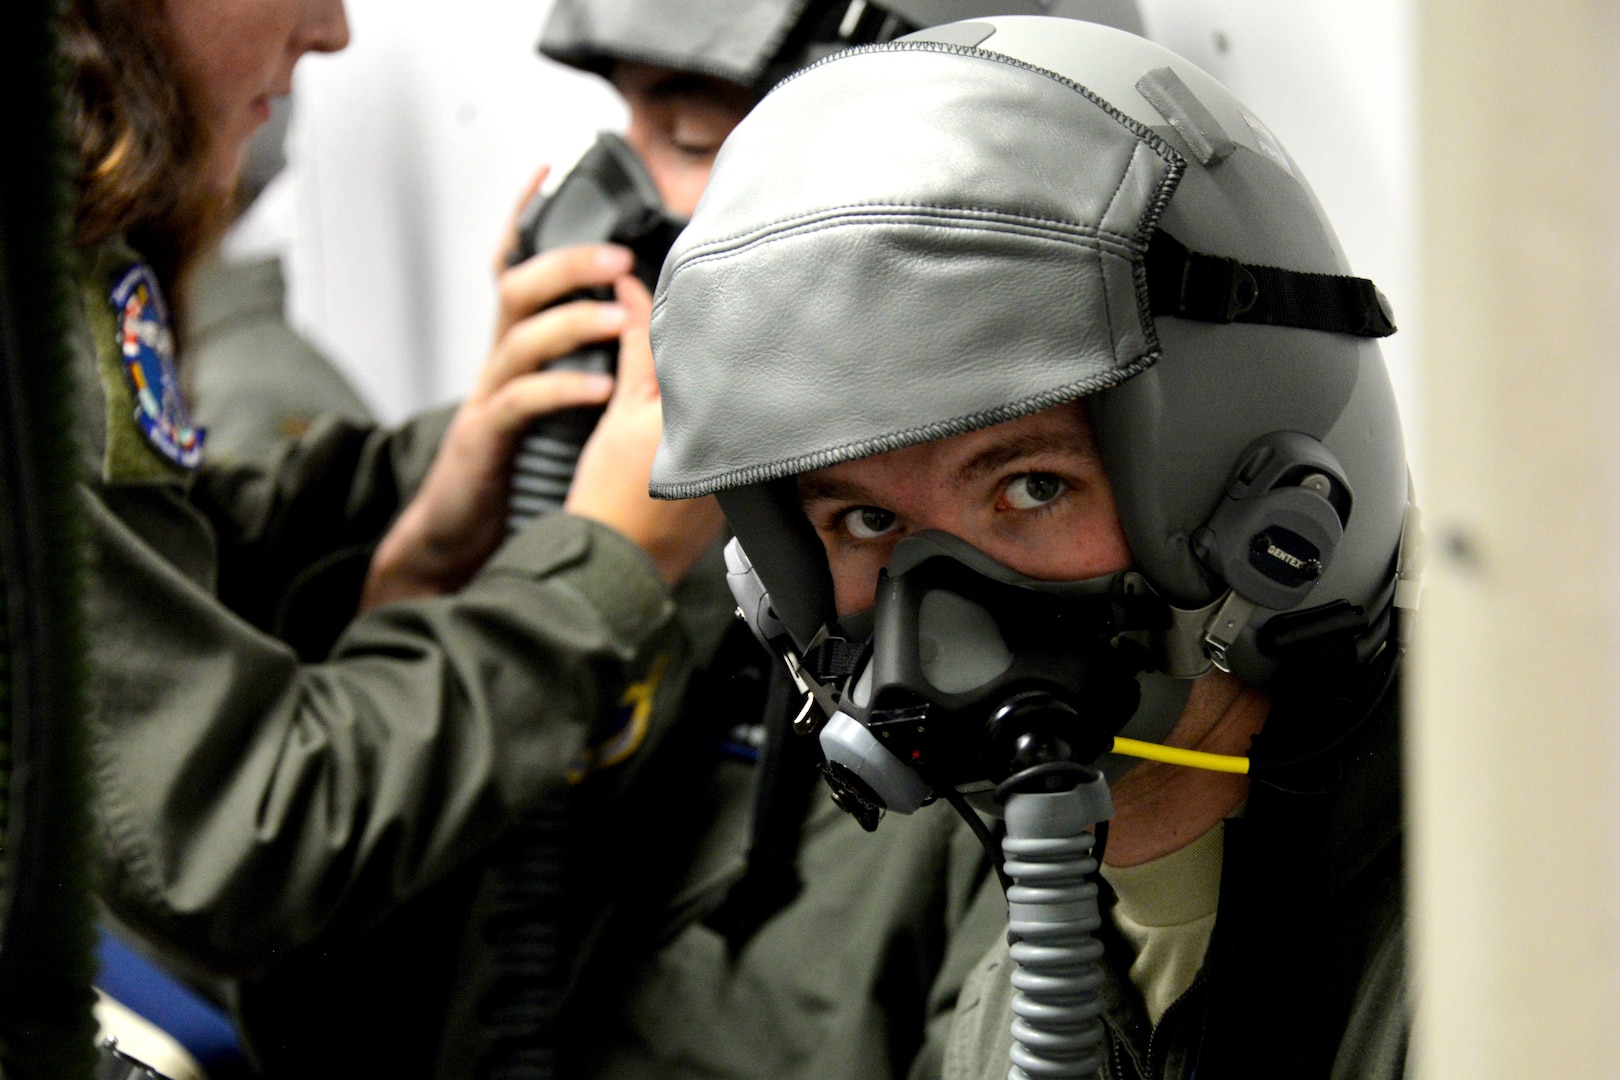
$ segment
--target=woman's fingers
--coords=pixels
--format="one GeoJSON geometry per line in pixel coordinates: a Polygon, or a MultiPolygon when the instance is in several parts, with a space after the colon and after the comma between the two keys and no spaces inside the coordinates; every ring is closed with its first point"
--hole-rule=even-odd
{"type": "Polygon", "coordinates": [[[516,322],[581,290],[609,286],[618,278],[628,273],[633,265],[633,257],[629,250],[618,245],[594,244],[558,249],[541,253],[500,274],[497,284],[500,307],[496,331],[497,339],[516,322]]]}
{"type": "Polygon", "coordinates": [[[488,395],[512,379],[534,371],[589,344],[611,340],[622,332],[627,323],[628,314],[622,305],[610,302],[577,301],[544,310],[515,324],[502,336],[478,377],[473,392],[474,397],[488,395]]]}
{"type": "Polygon", "coordinates": [[[670,584],[680,580],[721,531],[724,521],[713,498],[666,503],[649,498],[648,482],[662,427],[661,403],[649,341],[650,294],[638,280],[627,276],[614,283],[617,298],[628,314],[620,340],[618,380],[610,405],[582,452],[564,508],[612,527],[641,547],[670,584]]]}
{"type": "Polygon", "coordinates": [[[524,188],[514,207],[500,240],[492,261],[493,272],[497,278],[508,268],[508,259],[518,246],[518,225],[530,202],[538,196],[539,191],[550,171],[550,165],[542,165],[524,188]]]}
{"type": "Polygon", "coordinates": [[[505,384],[483,404],[490,429],[508,435],[522,431],[538,418],[564,409],[605,405],[613,392],[614,380],[609,375],[580,372],[559,371],[520,376],[505,384]]]}
{"type": "Polygon", "coordinates": [[[627,275],[615,281],[615,297],[627,316],[620,337],[619,395],[627,399],[657,397],[658,391],[650,342],[651,294],[637,278],[627,275]]]}
{"type": "Polygon", "coordinates": [[[644,327],[649,326],[653,303],[653,296],[639,278],[628,273],[614,281],[615,298],[635,317],[635,321],[644,327]]]}

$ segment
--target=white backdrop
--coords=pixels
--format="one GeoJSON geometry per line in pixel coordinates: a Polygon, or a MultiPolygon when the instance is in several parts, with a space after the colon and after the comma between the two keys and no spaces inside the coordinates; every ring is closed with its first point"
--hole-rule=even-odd
{"type": "Polygon", "coordinates": [[[1200,65],[1225,84],[1267,124],[1297,161],[1330,217],[1356,274],[1372,279],[1392,302],[1401,332],[1383,342],[1414,453],[1418,435],[1416,419],[1417,298],[1415,228],[1416,212],[1414,0],[1286,0],[1139,0],[1149,36],[1200,65]]]}
{"type": "Polygon", "coordinates": [[[289,316],[347,372],[379,415],[388,421],[461,395],[486,353],[494,305],[491,259],[519,194],[540,165],[551,162],[564,172],[603,127],[622,127],[625,109],[602,81],[544,60],[533,50],[549,2],[484,0],[448,6],[435,0],[347,0],[353,43],[343,54],[308,57],[298,68],[286,171],[255,206],[244,247],[282,249],[289,275],[289,316]]]}
{"type": "MultiPolygon", "coordinates": [[[[331,353],[385,420],[459,395],[486,352],[494,299],[488,265],[519,190],[542,162],[564,168],[584,150],[598,128],[621,125],[624,110],[601,81],[546,62],[533,51],[546,3],[480,0],[453,9],[431,0],[348,0],[354,44],[342,55],[309,58],[299,69],[287,172],[261,202],[251,227],[256,243],[286,248],[293,320],[331,353]]],[[[1412,0],[1140,0],[1149,35],[1198,63],[1232,88],[1275,132],[1309,176],[1359,274],[1373,278],[1391,300],[1404,332],[1385,344],[1410,430],[1414,417],[1413,330],[1416,320],[1413,265],[1412,0]]]]}

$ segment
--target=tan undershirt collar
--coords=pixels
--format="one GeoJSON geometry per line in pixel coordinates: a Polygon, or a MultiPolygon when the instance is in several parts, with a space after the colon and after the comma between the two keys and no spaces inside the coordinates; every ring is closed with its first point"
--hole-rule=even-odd
{"type": "Polygon", "coordinates": [[[1116,927],[1137,953],[1129,974],[1132,981],[1142,995],[1152,1022],[1156,1025],[1168,1007],[1191,986],[1202,963],[1213,930],[1219,896],[1224,836],[1224,821],[1181,849],[1146,863],[1124,869],[1104,865],[1100,872],[1119,898],[1111,914],[1116,927]]]}

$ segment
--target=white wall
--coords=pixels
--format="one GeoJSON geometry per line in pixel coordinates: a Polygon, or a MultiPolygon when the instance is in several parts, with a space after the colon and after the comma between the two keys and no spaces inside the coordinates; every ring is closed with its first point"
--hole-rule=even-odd
{"type": "Polygon", "coordinates": [[[1330,217],[1356,274],[1372,279],[1391,301],[1401,332],[1383,342],[1414,455],[1420,435],[1414,360],[1419,320],[1415,273],[1414,38],[1412,0],[1139,0],[1149,37],[1199,64],[1227,86],[1267,124],[1298,162],[1330,217]]]}
{"type": "Polygon", "coordinates": [[[525,0],[475,0],[451,6],[435,0],[348,0],[353,44],[335,57],[308,57],[298,69],[287,173],[254,212],[291,240],[286,255],[291,319],[331,354],[384,419],[397,419],[425,405],[451,400],[465,390],[488,348],[494,301],[490,264],[519,194],[539,166],[551,162],[565,171],[601,128],[623,126],[623,106],[601,81],[545,61],[533,50],[548,4],[525,0]]]}
{"type": "MultiPolygon", "coordinates": [[[[622,108],[601,82],[549,63],[533,52],[546,3],[482,0],[462,5],[454,18],[430,0],[349,0],[354,42],[344,55],[311,58],[300,68],[287,178],[258,213],[294,237],[289,262],[294,320],[332,353],[386,419],[456,396],[466,385],[486,349],[493,304],[488,262],[516,194],[540,162],[571,163],[598,129],[622,124],[622,108]]],[[[1391,300],[1404,332],[1417,324],[1412,281],[1411,0],[1222,0],[1140,0],[1150,35],[1199,63],[1225,82],[1277,133],[1310,178],[1359,274],[1373,278],[1391,300]]],[[[1409,332],[1386,343],[1410,426],[1415,418],[1409,332]]]]}
{"type": "Polygon", "coordinates": [[[1620,1074],[1620,570],[1614,543],[1620,523],[1620,287],[1616,55],[1620,53],[1620,14],[1612,0],[1421,0],[1421,293],[1425,304],[1429,487],[1425,508],[1430,554],[1411,677],[1408,772],[1412,955],[1424,985],[1415,1042],[1422,1080],[1612,1079],[1620,1074]]]}

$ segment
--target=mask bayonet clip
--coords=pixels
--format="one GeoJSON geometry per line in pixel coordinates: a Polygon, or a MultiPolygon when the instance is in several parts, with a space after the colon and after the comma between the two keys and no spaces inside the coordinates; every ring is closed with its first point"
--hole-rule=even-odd
{"type": "Polygon", "coordinates": [[[782,649],[779,654],[796,686],[804,696],[804,701],[793,721],[793,730],[800,735],[812,734],[827,718],[826,710],[818,708],[816,688],[803,672],[802,663],[797,653],[791,649],[782,649]]]}
{"type": "MultiPolygon", "coordinates": [[[[1144,636],[1153,653],[1158,670],[1175,679],[1196,679],[1211,670],[1212,658],[1207,636],[1213,617],[1224,601],[1223,596],[1200,608],[1182,608],[1166,603],[1170,624],[1160,630],[1144,636]]],[[[1123,574],[1122,581],[1125,593],[1157,596],[1156,590],[1138,573],[1133,571],[1123,574]]]]}
{"type": "Polygon", "coordinates": [[[1223,671],[1230,671],[1227,655],[1228,651],[1247,624],[1256,607],[1255,603],[1241,596],[1235,591],[1229,590],[1219,603],[1218,608],[1205,627],[1203,639],[1204,650],[1210,661],[1223,671]]]}

